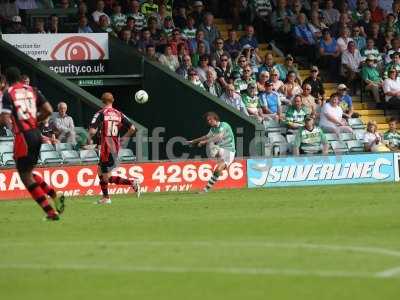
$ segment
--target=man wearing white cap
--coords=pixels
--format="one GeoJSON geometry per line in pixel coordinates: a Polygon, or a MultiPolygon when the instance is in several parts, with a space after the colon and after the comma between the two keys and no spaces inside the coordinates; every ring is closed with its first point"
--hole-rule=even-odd
{"type": "Polygon", "coordinates": [[[22,21],[20,16],[16,15],[17,16],[13,16],[11,20],[12,22],[8,28],[6,29],[6,33],[11,34],[16,34],[27,33],[27,29],[22,25],[22,21]]]}
{"type": "Polygon", "coordinates": [[[203,5],[202,1],[194,1],[193,6],[192,4],[193,10],[193,11],[191,15],[195,20],[195,27],[198,28],[203,21],[204,18],[203,5]]]}

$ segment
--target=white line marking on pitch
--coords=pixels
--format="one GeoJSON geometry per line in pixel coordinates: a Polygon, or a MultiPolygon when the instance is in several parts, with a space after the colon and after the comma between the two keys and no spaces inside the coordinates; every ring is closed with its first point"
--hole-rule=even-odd
{"type": "Polygon", "coordinates": [[[388,278],[396,276],[396,275],[400,275],[400,267],[396,267],[394,268],[388,269],[381,272],[377,273],[376,274],[377,277],[386,278],[388,278]]]}
{"type": "Polygon", "coordinates": [[[275,242],[241,241],[170,241],[70,241],[34,242],[35,241],[22,242],[2,241],[4,242],[0,242],[0,247],[25,246],[49,245],[52,246],[66,246],[101,245],[122,247],[123,246],[152,246],[156,247],[171,246],[185,246],[208,247],[214,247],[218,246],[223,247],[248,247],[279,248],[294,249],[298,248],[309,249],[333,251],[349,251],[395,257],[400,257],[400,251],[376,247],[363,246],[343,245],[307,244],[309,243],[283,243],[275,242]]]}
{"type": "Polygon", "coordinates": [[[294,276],[325,277],[332,278],[332,277],[361,278],[379,278],[384,279],[384,277],[378,277],[372,273],[357,272],[337,271],[324,271],[320,270],[308,271],[297,269],[283,269],[261,268],[224,267],[215,268],[209,267],[182,267],[170,266],[166,267],[140,266],[91,265],[58,264],[56,265],[28,264],[0,264],[0,269],[11,269],[34,270],[68,270],[91,271],[124,272],[138,272],[161,273],[211,273],[222,274],[245,275],[271,275],[294,276]]]}

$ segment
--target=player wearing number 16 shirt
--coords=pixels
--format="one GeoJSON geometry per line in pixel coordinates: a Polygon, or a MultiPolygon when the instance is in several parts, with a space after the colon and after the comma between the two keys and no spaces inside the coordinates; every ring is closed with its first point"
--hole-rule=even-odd
{"type": "Polygon", "coordinates": [[[108,183],[123,185],[130,185],[137,194],[138,198],[140,195],[140,187],[138,181],[135,179],[132,180],[123,178],[118,176],[111,176],[111,172],[118,164],[118,154],[120,147],[120,139],[125,140],[131,136],[136,132],[136,128],[134,126],[125,115],[113,107],[114,98],[111,93],[104,93],[101,98],[104,105],[104,107],[94,115],[90,126],[88,144],[93,144],[92,138],[100,130],[100,158],[98,168],[98,174],[100,181],[100,185],[103,196],[101,200],[97,201],[98,204],[111,204],[111,200],[108,193],[108,183]],[[123,129],[127,129],[127,132],[120,138],[120,134],[123,129]]]}
{"type": "Polygon", "coordinates": [[[55,190],[40,177],[32,172],[38,161],[41,145],[41,133],[38,127],[38,122],[45,120],[52,112],[52,107],[43,96],[40,92],[21,82],[21,75],[19,69],[11,66],[6,72],[6,79],[9,85],[2,98],[0,109],[0,123],[5,124],[12,122],[12,126],[15,139],[14,142],[14,158],[16,162],[16,167],[22,181],[26,188],[33,198],[43,210],[46,214],[46,220],[52,221],[59,220],[59,216],[64,210],[64,196],[57,197],[55,190]],[[54,207],[47,197],[48,195],[54,202],[54,207]]]}

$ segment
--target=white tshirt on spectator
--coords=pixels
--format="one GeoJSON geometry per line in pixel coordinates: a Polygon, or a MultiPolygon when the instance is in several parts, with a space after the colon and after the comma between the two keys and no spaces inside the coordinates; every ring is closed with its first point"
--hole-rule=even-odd
{"type": "Polygon", "coordinates": [[[342,54],[342,59],[341,57],[342,63],[343,64],[349,66],[352,71],[357,72],[359,71],[359,67],[361,62],[362,62],[362,57],[358,49],[355,49],[355,50],[354,54],[352,54],[347,50],[345,50],[342,54]]]}
{"type": "Polygon", "coordinates": [[[364,133],[363,142],[368,144],[371,148],[375,143],[376,138],[378,138],[380,142],[381,141],[381,137],[378,132],[372,133],[367,131],[367,132],[364,133]]]}
{"type": "Polygon", "coordinates": [[[321,112],[319,126],[322,127],[338,127],[336,126],[338,125],[333,122],[329,121],[326,115],[329,115],[333,117],[338,120],[342,120],[343,111],[341,107],[339,106],[334,107],[328,102],[323,105],[321,112]]]}
{"type": "Polygon", "coordinates": [[[108,19],[108,20],[110,24],[110,19],[108,15],[106,13],[102,12],[100,12],[96,10],[96,12],[95,10],[92,14],[92,17],[94,21],[94,22],[98,23],[99,22],[99,18],[103,15],[105,15],[108,19]]]}
{"type": "Polygon", "coordinates": [[[347,46],[350,41],[352,41],[354,40],[350,37],[349,37],[345,39],[343,37],[339,37],[337,40],[337,44],[341,53],[343,53],[346,49],[347,51],[347,46]]]}
{"type": "MultiPolygon", "coordinates": [[[[390,78],[385,79],[383,83],[383,90],[385,94],[389,92],[400,92],[400,80],[398,76],[397,79],[398,80],[393,80],[390,78]]],[[[387,101],[394,96],[385,95],[385,101],[387,101]]]]}

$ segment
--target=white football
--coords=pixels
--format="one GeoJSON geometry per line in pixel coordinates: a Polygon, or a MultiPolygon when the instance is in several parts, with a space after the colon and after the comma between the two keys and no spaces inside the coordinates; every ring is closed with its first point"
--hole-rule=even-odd
{"type": "Polygon", "coordinates": [[[146,91],[142,90],[140,90],[136,92],[135,97],[135,101],[138,103],[143,104],[147,102],[149,97],[146,91]]]}

